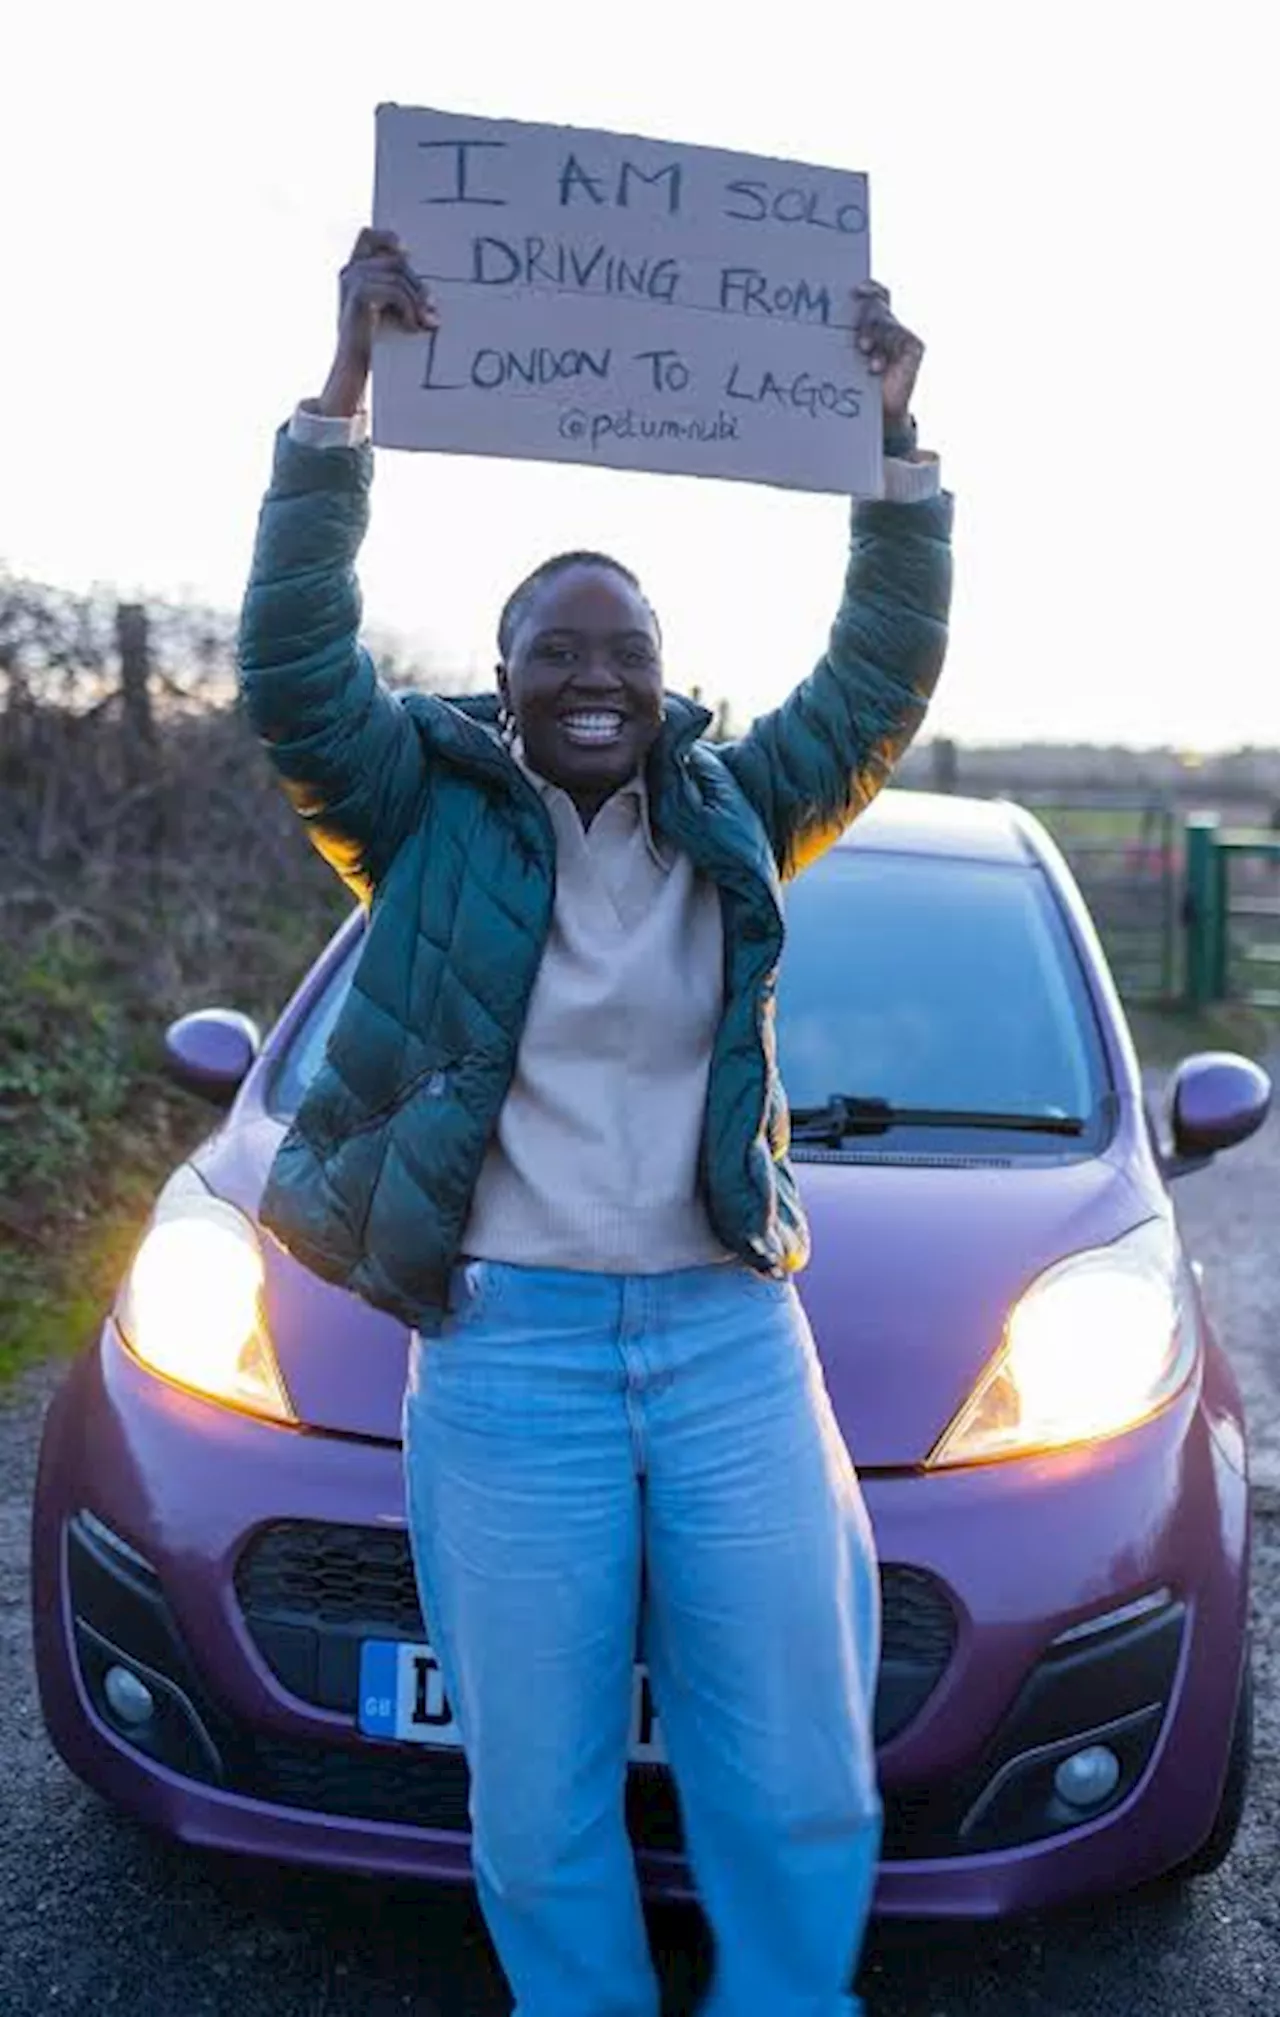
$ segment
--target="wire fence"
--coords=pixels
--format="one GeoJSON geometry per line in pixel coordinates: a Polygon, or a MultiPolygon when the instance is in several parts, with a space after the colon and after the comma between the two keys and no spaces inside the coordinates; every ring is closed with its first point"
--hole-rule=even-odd
{"type": "Polygon", "coordinates": [[[119,604],[106,594],[77,597],[0,576],[0,955],[11,972],[34,971],[48,950],[74,948],[112,972],[128,969],[135,997],[178,1012],[194,985],[223,986],[241,976],[264,1002],[276,991],[280,948],[261,941],[296,932],[295,967],[302,966],[346,901],[310,850],[235,706],[234,624],[216,613],[161,604],[119,604]]]}

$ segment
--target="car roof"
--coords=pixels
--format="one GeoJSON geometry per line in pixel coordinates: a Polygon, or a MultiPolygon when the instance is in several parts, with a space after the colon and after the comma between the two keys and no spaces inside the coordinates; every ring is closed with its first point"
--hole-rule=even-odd
{"type": "Polygon", "coordinates": [[[1035,841],[1035,821],[1019,808],[1005,801],[891,788],[881,792],[838,843],[843,847],[861,847],[875,850],[1017,864],[1024,867],[1040,860],[1035,841]]]}

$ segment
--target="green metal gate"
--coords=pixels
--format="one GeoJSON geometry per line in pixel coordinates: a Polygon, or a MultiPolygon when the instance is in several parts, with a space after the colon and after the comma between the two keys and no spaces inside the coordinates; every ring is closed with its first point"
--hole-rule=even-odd
{"type": "Polygon", "coordinates": [[[1159,797],[1084,792],[1058,795],[1020,792],[1013,795],[1045,824],[1070,864],[1104,944],[1118,988],[1129,1002],[1167,1001],[1181,989],[1180,925],[1183,860],[1183,823],[1174,803],[1159,797]]]}
{"type": "Polygon", "coordinates": [[[1186,824],[1187,924],[1186,995],[1193,1008],[1232,998],[1263,1009],[1280,1009],[1280,835],[1266,830],[1223,828],[1213,813],[1193,814],[1186,824]]]}

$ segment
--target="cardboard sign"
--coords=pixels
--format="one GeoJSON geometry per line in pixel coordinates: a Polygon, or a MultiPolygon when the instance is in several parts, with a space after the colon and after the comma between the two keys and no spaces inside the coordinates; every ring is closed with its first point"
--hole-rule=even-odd
{"type": "Polygon", "coordinates": [[[623,136],[383,105],[377,112],[376,225],[397,232],[440,308],[441,328],[432,336],[386,331],[378,336],[373,377],[373,435],[380,446],[563,461],[767,483],[808,490],[875,496],[881,490],[881,409],[878,383],[866,370],[851,338],[852,288],[869,274],[868,187],[863,175],[623,136]]]}

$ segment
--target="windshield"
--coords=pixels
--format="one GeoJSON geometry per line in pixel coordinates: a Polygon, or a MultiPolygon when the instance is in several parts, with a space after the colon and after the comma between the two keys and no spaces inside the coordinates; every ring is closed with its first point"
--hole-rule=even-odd
{"type": "MultiPolygon", "coordinates": [[[[820,1107],[835,1093],[881,1100],[895,1107],[1095,1117],[1108,1080],[1081,969],[1045,880],[1037,867],[841,848],[833,850],[787,890],[788,941],[779,983],[778,1032],[780,1064],[793,1108],[820,1107]]],[[[272,1109],[289,1118],[315,1073],[348,988],[363,939],[357,938],[293,1038],[271,1088],[272,1109]]],[[[1001,1136],[1001,1152],[1044,1153],[1044,1138],[1001,1136]]]]}
{"type": "MultiPolygon", "coordinates": [[[[1042,872],[1037,867],[837,847],[787,892],[788,941],[779,983],[778,1034],[780,1064],[792,1108],[820,1107],[834,1094],[872,1098],[900,1108],[1093,1117],[1107,1084],[1093,1013],[1075,952],[1042,872]]],[[[1047,1144],[1032,1136],[1000,1145],[1041,1153],[1047,1144]]]]}
{"type": "Polygon", "coordinates": [[[362,931],[333,972],[305,1018],[294,1034],[274,1076],[269,1093],[270,1110],[282,1118],[291,1119],[322,1062],[329,1038],[349,989],[364,939],[362,931]]]}

